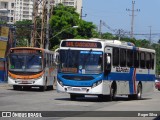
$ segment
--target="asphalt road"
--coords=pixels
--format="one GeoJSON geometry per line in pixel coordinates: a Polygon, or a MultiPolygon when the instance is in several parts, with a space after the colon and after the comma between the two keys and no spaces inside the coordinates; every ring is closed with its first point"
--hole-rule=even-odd
{"type": "MultiPolygon", "coordinates": [[[[82,120],[91,120],[95,119],[110,120],[120,119],[125,120],[136,120],[134,119],[143,120],[158,120],[158,116],[157,112],[160,113],[160,109],[159,105],[160,99],[160,91],[156,90],[155,91],[151,93],[143,94],[143,99],[141,100],[129,100],[128,97],[124,96],[117,96],[116,100],[111,102],[107,101],[108,102],[101,101],[95,96],[87,96],[84,98],[79,98],[75,101],[71,101],[69,97],[69,94],[61,93],[57,93],[56,90],[49,90],[44,92],[40,92],[38,89],[24,90],[21,91],[13,90],[11,86],[5,85],[7,86],[0,86],[0,108],[1,114],[0,116],[2,116],[2,112],[8,111],[13,113],[15,111],[21,116],[19,117],[16,117],[18,114],[13,114],[11,115],[15,117],[17,118],[0,118],[1,119],[22,119],[21,117],[26,117],[29,113],[30,117],[35,110],[35,114],[39,117],[42,116],[42,118],[38,118],[36,119],[39,120],[53,120],[51,119],[60,120],[72,120],[77,119],[82,120]],[[61,111],[59,112],[53,112],[55,111],[61,111]],[[48,116],[49,117],[44,117],[44,116],[48,116]],[[144,112],[147,111],[149,112],[144,112]],[[146,116],[148,117],[143,117],[146,116]],[[31,111],[31,115],[30,114],[31,111]]],[[[32,119],[30,118],[23,118],[24,119],[32,119]]]]}

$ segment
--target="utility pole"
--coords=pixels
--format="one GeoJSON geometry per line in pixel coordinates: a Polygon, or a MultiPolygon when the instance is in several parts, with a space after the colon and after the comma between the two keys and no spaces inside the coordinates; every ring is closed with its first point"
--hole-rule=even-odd
{"type": "Polygon", "coordinates": [[[81,13],[80,17],[82,20],[82,17],[85,17],[88,15],[86,14],[83,16],[83,7],[81,7],[81,13]]]}
{"type": "Polygon", "coordinates": [[[151,30],[152,26],[149,26],[150,32],[149,36],[150,35],[149,37],[149,41],[151,45],[151,30]]]}
{"type": "Polygon", "coordinates": [[[46,14],[47,14],[46,11],[47,13],[46,6],[46,2],[47,4],[46,0],[34,0],[33,5],[33,20],[32,18],[33,28],[31,42],[31,46],[34,47],[39,47],[44,48],[45,46],[44,47],[45,41],[45,34],[47,33],[45,33],[46,17],[47,19],[46,14]],[[39,25],[38,22],[39,22],[41,21],[41,22],[39,25]]]}
{"type": "Polygon", "coordinates": [[[132,15],[131,23],[131,33],[130,37],[133,38],[134,30],[134,19],[135,15],[134,12],[139,12],[140,10],[141,9],[136,9],[135,11],[134,4],[135,6],[135,2],[136,1],[132,0],[132,10],[128,9],[125,10],[127,11],[131,11],[132,13],[131,17],[132,15]]]}
{"type": "Polygon", "coordinates": [[[99,31],[99,37],[102,38],[102,20],[100,20],[99,31]]]}
{"type": "Polygon", "coordinates": [[[46,38],[45,49],[48,49],[49,47],[49,25],[50,11],[50,2],[52,1],[48,0],[47,11],[47,25],[46,34],[46,38]]]}

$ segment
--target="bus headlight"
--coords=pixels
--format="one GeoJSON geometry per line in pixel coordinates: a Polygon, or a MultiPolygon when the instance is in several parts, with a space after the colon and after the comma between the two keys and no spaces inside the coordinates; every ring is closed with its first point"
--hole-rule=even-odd
{"type": "Polygon", "coordinates": [[[58,82],[63,88],[63,85],[62,80],[61,82],[58,78],[57,80],[58,82]]]}
{"type": "Polygon", "coordinates": [[[102,80],[95,82],[92,86],[93,89],[95,87],[102,83],[102,80]]]}
{"type": "Polygon", "coordinates": [[[92,86],[92,88],[96,87],[97,86],[95,82],[92,86]]]}

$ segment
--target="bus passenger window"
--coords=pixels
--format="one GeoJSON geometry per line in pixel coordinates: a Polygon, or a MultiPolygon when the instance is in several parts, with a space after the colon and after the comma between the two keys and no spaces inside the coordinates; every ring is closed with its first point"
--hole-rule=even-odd
{"type": "Polygon", "coordinates": [[[113,66],[119,66],[119,48],[113,48],[113,66]]]}
{"type": "Polygon", "coordinates": [[[127,50],[127,65],[128,67],[132,67],[133,65],[133,51],[131,50],[127,50]]]}
{"type": "Polygon", "coordinates": [[[126,49],[120,49],[120,66],[122,67],[126,67],[126,49]]]}
{"type": "Polygon", "coordinates": [[[135,68],[139,68],[139,53],[136,51],[134,51],[134,66],[135,68]]]}
{"type": "Polygon", "coordinates": [[[146,53],[146,67],[147,69],[151,69],[151,54],[150,53],[146,53]]]}
{"type": "Polygon", "coordinates": [[[140,54],[140,66],[141,68],[145,68],[145,54],[146,53],[142,52],[140,54]]]}
{"type": "Polygon", "coordinates": [[[151,56],[151,68],[154,69],[154,58],[155,54],[152,53],[151,56]]]}

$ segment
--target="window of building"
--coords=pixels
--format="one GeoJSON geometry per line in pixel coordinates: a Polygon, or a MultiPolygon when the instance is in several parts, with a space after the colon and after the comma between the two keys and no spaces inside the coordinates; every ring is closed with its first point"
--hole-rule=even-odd
{"type": "Polygon", "coordinates": [[[11,7],[14,8],[14,3],[11,3],[11,7]]]}
{"type": "Polygon", "coordinates": [[[7,3],[5,3],[4,6],[4,8],[7,8],[7,3]]]}

